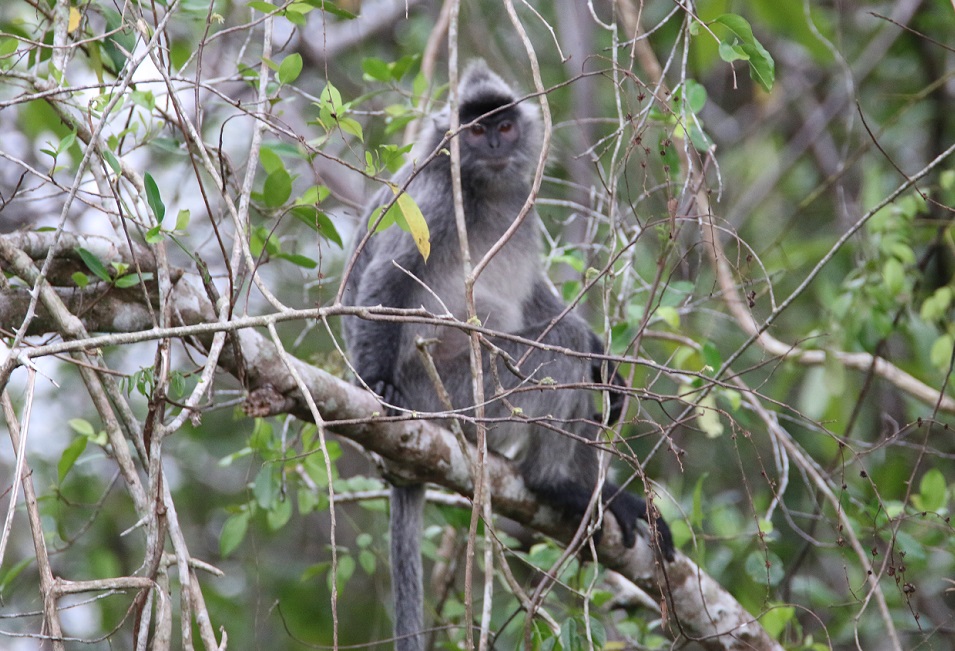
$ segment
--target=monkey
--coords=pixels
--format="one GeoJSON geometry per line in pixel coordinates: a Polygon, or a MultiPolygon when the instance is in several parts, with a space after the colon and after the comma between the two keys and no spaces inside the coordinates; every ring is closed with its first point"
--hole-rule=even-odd
{"type": "MultiPolygon", "coordinates": [[[[540,218],[532,211],[485,267],[473,287],[476,315],[487,329],[585,354],[563,355],[515,342],[513,338],[494,339],[500,355],[483,354],[488,448],[513,460],[529,489],[544,502],[581,521],[597,485],[599,461],[595,444],[599,434],[591,391],[576,386],[604,382],[600,360],[586,354],[603,354],[603,343],[583,319],[564,305],[543,272],[540,218]],[[515,374],[503,359],[519,360],[523,377],[515,374]]],[[[543,129],[537,108],[519,101],[516,91],[479,59],[468,66],[459,83],[460,169],[467,236],[472,260],[480,260],[514,223],[531,191],[532,178],[542,147],[543,129]]],[[[431,241],[431,256],[425,261],[408,233],[393,227],[374,234],[359,251],[356,243],[353,264],[342,291],[343,305],[425,309],[434,314],[450,313],[462,322],[468,318],[464,293],[464,274],[455,217],[449,156],[440,153],[423,166],[408,162],[392,179],[415,200],[427,222],[431,241]]],[[[431,340],[430,353],[454,408],[473,415],[474,403],[468,334],[455,327],[346,317],[342,321],[349,359],[361,382],[381,397],[386,405],[422,413],[446,411],[417,351],[416,340],[431,340]]],[[[424,496],[423,485],[393,485],[390,522],[394,628],[397,651],[420,651],[424,643],[420,542],[424,496]]],[[[626,547],[636,544],[636,520],[652,521],[646,501],[606,481],[599,496],[620,525],[626,547]]],[[[411,156],[419,161],[446,145],[451,121],[448,107],[429,116],[411,156]]],[[[652,518],[663,558],[673,561],[673,541],[664,519],[652,518]]],[[[369,203],[366,218],[395,198],[391,188],[382,188],[369,203]]],[[[608,422],[618,420],[623,398],[611,392],[608,422]]],[[[463,418],[464,430],[473,438],[473,427],[463,418]]],[[[615,375],[611,384],[623,384],[615,375]]]]}

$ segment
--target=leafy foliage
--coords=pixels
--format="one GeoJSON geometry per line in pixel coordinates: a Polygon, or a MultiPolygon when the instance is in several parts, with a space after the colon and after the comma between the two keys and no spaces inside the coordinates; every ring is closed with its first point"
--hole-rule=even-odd
{"type": "MultiPolygon", "coordinates": [[[[955,19],[947,2],[920,3],[909,13],[838,4],[701,1],[688,8],[660,2],[583,3],[566,1],[516,9],[539,66],[531,66],[522,40],[491,2],[464,3],[457,39],[462,57],[481,55],[537,100],[535,68],[554,124],[550,163],[536,203],[544,221],[548,267],[564,298],[594,321],[630,390],[624,424],[607,436],[616,471],[637,491],[651,492],[683,552],[736,597],[774,639],[791,649],[910,648],[953,649],[953,440],[955,341],[955,183],[950,41],[955,19]]],[[[211,646],[223,626],[233,644],[277,648],[388,643],[386,486],[368,455],[334,439],[335,426],[292,417],[249,418],[235,408],[251,387],[245,374],[225,378],[196,333],[178,334],[170,289],[187,275],[217,309],[222,324],[262,313],[289,353],[345,377],[336,319],[288,321],[288,308],[334,307],[339,280],[348,267],[345,241],[372,228],[402,228],[425,259],[434,254],[421,210],[389,177],[410,159],[418,120],[446,104],[446,36],[430,3],[380,2],[383,23],[351,1],[117,4],[94,0],[74,4],[10,2],[0,5],[0,219],[4,342],[18,352],[63,341],[66,347],[42,358],[37,376],[17,354],[4,361],[7,431],[24,438],[33,496],[14,486],[17,445],[0,453],[2,505],[36,514],[52,560],[37,554],[27,521],[17,513],[5,526],[10,542],[0,555],[1,640],[41,634],[35,612],[44,570],[70,581],[112,579],[110,596],[70,603],[75,618],[45,612],[45,624],[94,648],[134,648],[136,620],[146,622],[138,643],[177,637],[154,596],[141,604],[128,577],[150,576],[190,631],[181,646],[211,646]],[[360,206],[383,186],[396,197],[390,209],[365,216],[360,206]],[[197,569],[184,581],[185,557],[220,568],[222,576],[197,569]],[[49,252],[17,239],[18,229],[50,245],[49,252]],[[15,249],[47,275],[39,284],[15,249]],[[9,417],[30,407],[29,429],[9,417]],[[50,287],[72,318],[57,316],[50,287]]],[[[531,615],[498,566],[489,625],[499,649],[670,648],[681,630],[651,608],[610,609],[618,595],[605,570],[542,540],[519,540],[494,529],[515,579],[532,596],[544,573],[554,577],[531,615]]],[[[463,580],[448,567],[463,564],[470,510],[443,503],[428,508],[425,550],[439,590],[428,595],[437,648],[464,648],[469,628],[463,580]]],[[[230,331],[216,354],[241,358],[245,339],[230,331]]]]}

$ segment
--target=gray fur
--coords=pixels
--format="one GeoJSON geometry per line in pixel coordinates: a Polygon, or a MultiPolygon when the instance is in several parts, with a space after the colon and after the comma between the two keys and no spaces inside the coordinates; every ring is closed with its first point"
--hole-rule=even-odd
{"type": "MultiPolygon", "coordinates": [[[[499,361],[494,369],[485,355],[484,369],[489,448],[513,458],[528,485],[539,497],[580,518],[593,492],[598,472],[598,457],[591,443],[597,439],[593,396],[588,390],[551,387],[600,381],[599,364],[584,358],[551,353],[500,339],[493,342],[517,361],[527,354],[518,378],[499,361]],[[498,396],[497,378],[507,394],[498,396]]],[[[467,320],[462,267],[452,199],[449,158],[442,154],[419,171],[406,189],[422,210],[431,231],[431,256],[425,264],[409,234],[393,227],[372,237],[358,257],[344,290],[344,302],[349,305],[424,308],[438,315],[448,310],[458,319],[467,320]],[[409,277],[395,263],[422,282],[409,277]]],[[[414,343],[417,336],[440,341],[430,350],[456,409],[473,416],[473,399],[467,337],[458,329],[428,325],[400,324],[349,317],[343,322],[352,364],[364,382],[397,407],[425,413],[446,411],[423,368],[414,343]]],[[[537,214],[531,214],[484,270],[475,288],[476,316],[490,329],[586,353],[602,351],[599,339],[574,312],[553,323],[565,307],[552,291],[541,267],[540,235],[537,214]]],[[[502,146],[507,166],[498,158],[488,161],[489,144],[468,145],[467,132],[461,138],[463,200],[472,259],[477,262],[514,222],[531,190],[530,183],[541,148],[541,125],[538,111],[526,102],[481,121],[489,130],[513,117],[519,140],[502,146]]],[[[404,486],[393,489],[391,532],[396,635],[422,631],[420,540],[423,489],[404,486]]],[[[470,66],[460,82],[461,116],[478,107],[507,105],[518,99],[513,90],[481,61],[470,66]]],[[[644,501],[607,483],[601,493],[624,530],[625,543],[633,544],[636,518],[648,519],[644,501]]],[[[449,122],[447,110],[433,115],[414,152],[421,161],[440,146],[449,122]]],[[[420,651],[422,639],[400,638],[395,647],[400,651],[420,651]]],[[[386,187],[370,201],[368,214],[394,197],[386,187]]],[[[665,555],[673,554],[664,522],[658,521],[665,555]]],[[[416,166],[409,164],[396,174],[395,183],[404,184],[416,166]]]]}
{"type": "Polygon", "coordinates": [[[423,484],[392,487],[390,528],[391,532],[391,566],[393,598],[395,611],[394,632],[396,639],[396,648],[400,651],[416,651],[424,647],[425,635],[418,635],[423,629],[423,597],[420,534],[423,524],[423,509],[425,488],[423,484]]]}

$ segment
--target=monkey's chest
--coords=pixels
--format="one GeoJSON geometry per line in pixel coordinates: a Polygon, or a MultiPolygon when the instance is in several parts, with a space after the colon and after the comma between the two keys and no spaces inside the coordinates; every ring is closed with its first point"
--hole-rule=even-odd
{"type": "MultiPolygon", "coordinates": [[[[517,333],[526,326],[526,309],[534,279],[520,272],[508,274],[492,263],[479,278],[474,289],[475,313],[482,327],[496,332],[517,333]]],[[[424,301],[425,306],[437,314],[450,312],[456,320],[464,322],[468,320],[467,302],[465,298],[463,274],[455,273],[444,279],[437,285],[430,287],[434,292],[429,301],[424,301]],[[440,298],[440,305],[433,299],[440,298]]],[[[466,360],[469,345],[466,331],[452,326],[434,326],[426,336],[437,341],[430,351],[437,362],[457,364],[460,359],[466,360]]]]}

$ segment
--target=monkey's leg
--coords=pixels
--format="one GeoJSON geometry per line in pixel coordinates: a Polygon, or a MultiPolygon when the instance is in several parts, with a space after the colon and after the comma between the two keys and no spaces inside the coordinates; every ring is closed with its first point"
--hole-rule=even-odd
{"type": "Polygon", "coordinates": [[[421,552],[420,545],[423,526],[423,512],[425,500],[425,488],[424,483],[392,487],[390,521],[392,593],[394,605],[394,630],[396,651],[423,651],[425,639],[423,633],[423,597],[421,552]]]}

